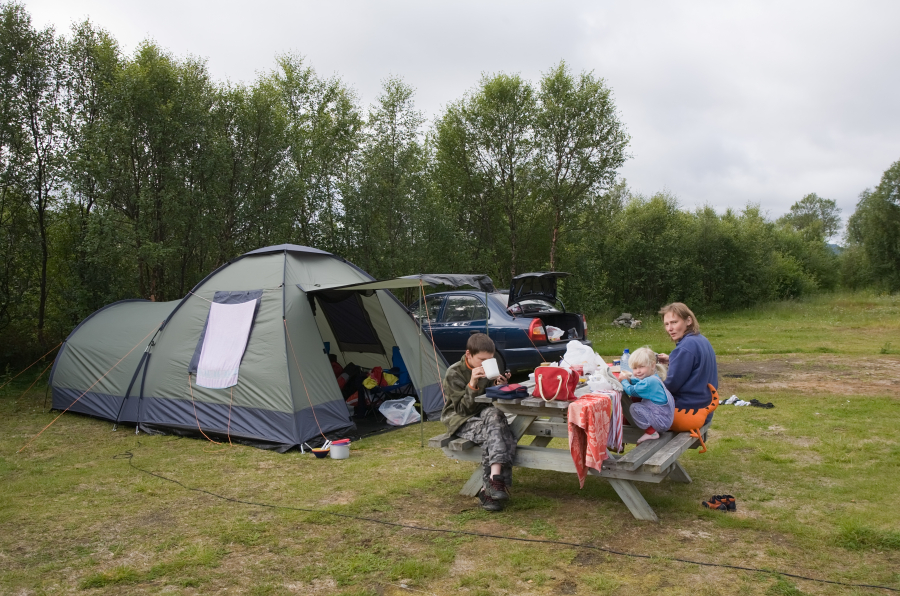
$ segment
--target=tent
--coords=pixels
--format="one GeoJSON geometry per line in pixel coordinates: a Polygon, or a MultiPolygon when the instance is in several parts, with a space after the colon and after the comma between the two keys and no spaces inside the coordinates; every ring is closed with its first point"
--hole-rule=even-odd
{"type": "Polygon", "coordinates": [[[364,368],[391,368],[393,348],[398,347],[428,417],[439,415],[443,402],[440,384],[448,364],[420,330],[410,312],[387,290],[351,287],[376,280],[344,259],[317,249],[294,245],[279,245],[251,251],[215,270],[181,300],[159,303],[131,299],[108,305],[88,317],[72,331],[57,356],[50,378],[54,409],[73,411],[132,425],[146,432],[201,433],[283,451],[325,434],[336,435],[353,431],[353,424],[327,355],[334,354],[342,366],[352,362],[364,368]],[[249,304],[243,352],[238,354],[237,384],[217,389],[199,385],[205,360],[213,351],[215,333],[236,334],[241,326],[224,306],[249,304]]]}

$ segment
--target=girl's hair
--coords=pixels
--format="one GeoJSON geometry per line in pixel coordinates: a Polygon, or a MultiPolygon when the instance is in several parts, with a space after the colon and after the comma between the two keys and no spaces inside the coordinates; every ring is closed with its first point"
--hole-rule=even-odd
{"type": "Polygon", "coordinates": [[[661,380],[665,380],[667,373],[667,367],[658,362],[657,354],[650,349],[648,345],[638,349],[629,357],[629,366],[649,366],[655,369],[655,373],[659,376],[661,380]]]}
{"type": "Polygon", "coordinates": [[[699,322],[696,316],[686,304],[679,302],[675,302],[663,306],[657,313],[664,316],[670,313],[675,315],[679,318],[686,321],[690,318],[690,321],[687,325],[686,334],[700,334],[700,329],[699,322]]]}

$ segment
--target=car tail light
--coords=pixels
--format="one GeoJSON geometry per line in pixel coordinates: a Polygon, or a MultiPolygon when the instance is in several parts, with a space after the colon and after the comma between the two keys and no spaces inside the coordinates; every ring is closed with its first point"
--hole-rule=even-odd
{"type": "Polygon", "coordinates": [[[583,339],[586,339],[587,337],[588,324],[585,315],[582,315],[583,323],[583,339]]]}
{"type": "Polygon", "coordinates": [[[547,337],[546,332],[541,319],[536,318],[531,321],[528,332],[529,338],[533,341],[546,341],[547,337]]]}

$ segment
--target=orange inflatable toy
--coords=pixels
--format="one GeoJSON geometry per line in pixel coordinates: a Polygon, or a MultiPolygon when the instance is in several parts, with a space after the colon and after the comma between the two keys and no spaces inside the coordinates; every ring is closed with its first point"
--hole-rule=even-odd
{"type": "Polygon", "coordinates": [[[719,404],[719,397],[716,388],[708,384],[711,394],[711,400],[709,405],[703,408],[689,410],[677,408],[675,410],[673,422],[669,430],[673,432],[681,432],[690,431],[690,435],[700,440],[702,448],[698,453],[702,453],[706,452],[707,448],[699,431],[705,423],[707,416],[715,410],[719,404]]]}

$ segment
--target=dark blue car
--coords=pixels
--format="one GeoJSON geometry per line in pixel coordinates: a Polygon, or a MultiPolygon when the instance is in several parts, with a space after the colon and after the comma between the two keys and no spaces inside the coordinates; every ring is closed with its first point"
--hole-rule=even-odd
{"type": "Polygon", "coordinates": [[[436,345],[450,364],[461,359],[470,334],[487,332],[497,347],[500,370],[508,369],[514,373],[533,370],[542,362],[558,361],[564,354],[569,341],[576,339],[587,345],[592,345],[587,339],[587,322],[582,314],[569,313],[557,296],[557,280],[570,274],[559,272],[537,272],[522,274],[512,279],[510,291],[486,293],[475,290],[460,290],[436,293],[426,296],[424,306],[417,301],[410,308],[425,330],[430,330],[436,345]],[[554,340],[547,336],[552,327],[561,331],[561,339],[554,340]]]}

